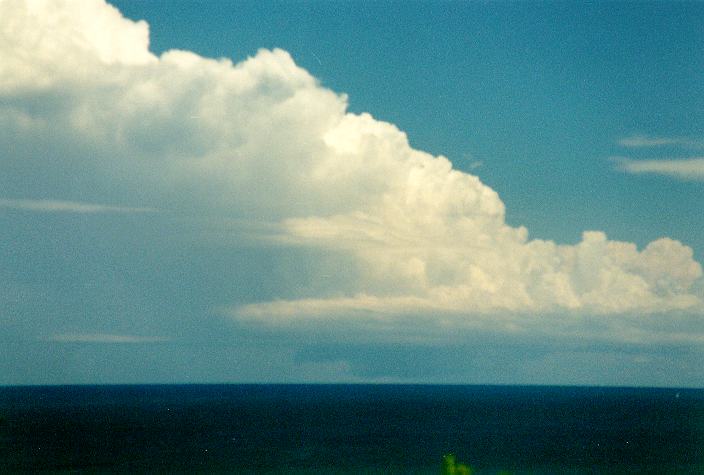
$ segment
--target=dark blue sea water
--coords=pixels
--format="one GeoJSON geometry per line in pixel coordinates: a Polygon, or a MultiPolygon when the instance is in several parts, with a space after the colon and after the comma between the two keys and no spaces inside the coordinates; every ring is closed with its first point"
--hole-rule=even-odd
{"type": "Polygon", "coordinates": [[[480,474],[495,474],[502,470],[517,474],[585,473],[704,473],[704,390],[552,387],[357,385],[150,385],[139,386],[0,387],[0,472],[94,472],[351,473],[440,473],[442,456],[450,451],[480,474]]]}

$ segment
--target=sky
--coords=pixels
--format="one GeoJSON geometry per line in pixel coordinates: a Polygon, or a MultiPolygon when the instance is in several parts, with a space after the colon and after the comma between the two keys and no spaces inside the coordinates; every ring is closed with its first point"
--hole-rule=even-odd
{"type": "Polygon", "coordinates": [[[704,212],[704,3],[363,2],[85,1],[0,0],[0,384],[229,383],[362,383],[529,384],[704,387],[704,212]]]}

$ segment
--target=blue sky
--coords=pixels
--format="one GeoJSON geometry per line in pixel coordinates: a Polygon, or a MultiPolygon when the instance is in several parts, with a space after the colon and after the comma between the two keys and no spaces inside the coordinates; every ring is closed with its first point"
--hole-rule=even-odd
{"type": "Polygon", "coordinates": [[[704,30],[704,6],[696,3],[610,3],[300,2],[111,2],[114,8],[96,0],[81,5],[0,3],[0,98],[0,141],[7,152],[0,160],[0,279],[0,384],[164,382],[391,382],[704,386],[704,289],[700,263],[704,261],[704,30]]]}

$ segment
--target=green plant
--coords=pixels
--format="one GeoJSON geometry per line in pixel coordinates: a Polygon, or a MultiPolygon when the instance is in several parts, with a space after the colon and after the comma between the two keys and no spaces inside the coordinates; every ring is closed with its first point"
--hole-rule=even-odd
{"type": "Polygon", "coordinates": [[[442,475],[472,475],[473,471],[469,466],[461,463],[457,463],[455,455],[451,454],[447,454],[443,456],[442,475]]]}

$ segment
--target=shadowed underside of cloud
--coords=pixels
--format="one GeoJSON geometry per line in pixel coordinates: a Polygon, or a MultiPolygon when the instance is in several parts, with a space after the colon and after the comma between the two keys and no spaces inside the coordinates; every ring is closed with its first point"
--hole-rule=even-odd
{"type": "Polygon", "coordinates": [[[326,89],[283,50],[263,51],[240,63],[204,58],[187,51],[168,51],[158,57],[149,52],[147,23],[127,20],[114,8],[98,0],[89,2],[55,1],[0,1],[0,144],[13,152],[1,158],[6,174],[0,185],[19,190],[33,184],[63,200],[70,189],[72,201],[135,203],[139,209],[175,209],[195,213],[206,211],[229,218],[281,223],[278,241],[284,245],[304,245],[353,257],[358,266],[345,283],[325,295],[302,295],[296,298],[238,306],[227,310],[234,318],[272,323],[284,319],[356,319],[361,313],[381,322],[403,322],[420,313],[437,315],[437,323],[493,322],[499,328],[517,315],[537,314],[601,315],[635,313],[702,312],[701,269],[688,246],[668,238],[658,239],[639,251],[633,243],[611,241],[600,231],[586,232],[577,245],[559,245],[551,241],[530,240],[526,228],[506,225],[502,199],[475,176],[454,170],[449,160],[412,149],[404,133],[391,124],[348,112],[346,97],[326,89]]]}

